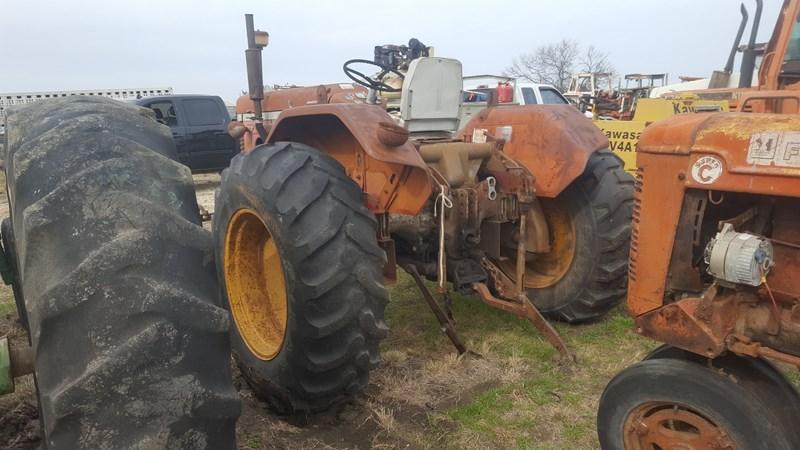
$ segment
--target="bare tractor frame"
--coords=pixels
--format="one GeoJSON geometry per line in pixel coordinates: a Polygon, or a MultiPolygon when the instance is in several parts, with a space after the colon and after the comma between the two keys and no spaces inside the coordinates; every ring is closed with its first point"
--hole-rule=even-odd
{"type": "Polygon", "coordinates": [[[254,30],[251,15],[246,16],[249,47],[246,51],[250,94],[237,102],[237,116],[253,119],[232,123],[230,133],[241,141],[243,151],[223,174],[213,222],[219,275],[234,321],[233,352],[253,390],[282,412],[323,409],[365,388],[369,371],[379,363],[378,342],[387,332],[382,315],[388,298],[384,285],[394,282],[398,265],[411,275],[459,354],[468,350],[458,336],[451,311],[451,292],[474,293],[489,305],[527,319],[570,361],[572,356],[544,316],[575,323],[598,318],[625,296],[633,184],[617,157],[607,150],[608,140],[571,105],[486,108],[458,131],[462,78],[460,61],[434,56],[432,50],[413,38],[407,46],[376,46],[373,60],[349,60],[343,70],[356,84],[263,91],[260,50],[269,42],[267,33],[254,30]],[[435,280],[439,300],[422,280],[435,280]]]}

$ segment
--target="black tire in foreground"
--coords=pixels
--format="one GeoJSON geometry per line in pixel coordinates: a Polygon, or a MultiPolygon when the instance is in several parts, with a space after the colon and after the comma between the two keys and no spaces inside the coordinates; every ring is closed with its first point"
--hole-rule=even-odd
{"type": "Polygon", "coordinates": [[[788,429],[775,410],[771,397],[762,395],[762,391],[753,389],[730,374],[688,360],[661,358],[646,360],[629,367],[614,378],[606,388],[601,397],[597,420],[598,437],[603,450],[618,450],[643,448],[701,448],[785,450],[798,448],[793,430],[788,429]]]}
{"type": "Polygon", "coordinates": [[[609,150],[601,150],[591,155],[583,174],[555,199],[541,202],[550,227],[553,250],[550,254],[534,256],[526,277],[529,296],[540,311],[551,318],[572,323],[579,323],[599,318],[624,299],[627,291],[627,271],[631,230],[634,179],[624,171],[622,161],[609,150]],[[532,287],[529,281],[539,284],[532,287]]]}
{"type": "Polygon", "coordinates": [[[376,220],[363,204],[362,193],[336,160],[309,146],[295,143],[280,142],[261,146],[234,158],[230,167],[223,172],[221,186],[217,192],[213,227],[216,244],[219,277],[235,322],[232,334],[233,351],[245,378],[256,394],[278,412],[284,414],[319,411],[356,394],[367,385],[369,372],[379,364],[379,341],[388,331],[383,319],[388,296],[383,284],[382,270],[386,255],[376,243],[376,220]]]}
{"type": "Polygon", "coordinates": [[[45,448],[233,448],[240,403],[232,382],[229,360],[229,313],[219,306],[210,234],[201,228],[190,170],[174,161],[175,151],[168,128],[157,124],[148,110],[101,98],[71,98],[40,102],[8,113],[7,124],[6,172],[16,253],[15,260],[33,348],[44,443],[45,448]]]}
{"type": "Polygon", "coordinates": [[[781,370],[768,360],[730,353],[726,353],[716,358],[710,360],[705,357],[668,345],[663,345],[650,352],[645,359],[679,359],[689,361],[702,366],[712,367],[719,373],[724,373],[736,380],[738,384],[758,396],[782,422],[783,429],[790,433],[796,449],[800,447],[800,428],[796,427],[797,420],[796,416],[800,408],[800,395],[781,370]]]}

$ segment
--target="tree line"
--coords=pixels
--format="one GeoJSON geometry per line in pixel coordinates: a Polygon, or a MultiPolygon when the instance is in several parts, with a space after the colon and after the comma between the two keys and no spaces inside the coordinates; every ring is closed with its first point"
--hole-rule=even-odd
{"type": "Polygon", "coordinates": [[[565,38],[560,41],[539,46],[532,52],[522,54],[513,60],[511,65],[505,69],[505,75],[535,83],[549,84],[563,92],[567,90],[572,75],[579,72],[601,72],[615,74],[615,69],[610,60],[608,53],[600,51],[591,45],[583,49],[577,41],[565,38]]]}

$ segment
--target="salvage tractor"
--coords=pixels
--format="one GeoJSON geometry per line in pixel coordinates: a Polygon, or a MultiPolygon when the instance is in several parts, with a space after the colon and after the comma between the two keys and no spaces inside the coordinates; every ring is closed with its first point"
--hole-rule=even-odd
{"type": "Polygon", "coordinates": [[[796,114],[716,113],[678,116],[655,123],[644,131],[639,146],[629,281],[628,307],[635,320],[637,332],[667,344],[615,377],[604,391],[598,416],[598,431],[603,449],[713,448],[718,449],[800,449],[800,436],[795,422],[800,408],[798,393],[772,361],[800,367],[800,290],[797,282],[800,272],[800,120],[796,114]]]}
{"type": "Polygon", "coordinates": [[[475,293],[488,304],[530,320],[568,358],[569,351],[542,315],[574,323],[598,318],[624,298],[634,180],[623,171],[619,158],[609,151],[607,138],[571,105],[550,105],[486,108],[457,131],[463,86],[461,64],[457,60],[432,56],[431,49],[412,39],[407,46],[377,46],[372,60],[350,60],[344,66],[345,73],[368,92],[362,103],[332,101],[324,86],[310,89],[307,103],[279,111],[275,119],[262,116],[268,104],[262,89],[260,50],[269,42],[267,33],[253,30],[252,16],[247,16],[248,42],[247,58],[253,121],[234,124],[230,132],[242,140],[244,150],[222,174],[213,221],[219,279],[234,320],[233,351],[245,377],[256,393],[282,412],[320,410],[365,388],[369,371],[379,363],[378,342],[387,332],[383,311],[388,299],[385,286],[395,280],[398,266],[410,274],[460,354],[467,351],[455,330],[449,292],[475,293]],[[434,298],[423,278],[434,281],[441,299],[434,298]]]}
{"type": "Polygon", "coordinates": [[[781,369],[796,370],[800,365],[800,207],[800,97],[797,91],[800,1],[785,2],[761,69],[761,89],[731,90],[740,112],[674,116],[646,127],[639,141],[629,276],[628,309],[634,318],[637,332],[665,344],[641,361],[618,374],[607,386],[601,398],[596,426],[603,449],[800,449],[800,430],[797,426],[800,396],[781,369]]]}

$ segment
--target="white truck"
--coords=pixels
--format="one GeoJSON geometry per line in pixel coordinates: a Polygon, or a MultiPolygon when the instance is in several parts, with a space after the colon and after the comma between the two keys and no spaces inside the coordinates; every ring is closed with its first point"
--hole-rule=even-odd
{"type": "Polygon", "coordinates": [[[502,85],[510,87],[511,96],[503,96],[498,99],[498,105],[523,105],[546,104],[569,104],[568,100],[552,85],[523,82],[511,77],[492,75],[474,75],[463,77],[463,93],[459,129],[468,121],[470,117],[486,107],[491,95],[498,95],[498,88],[502,85]]]}

